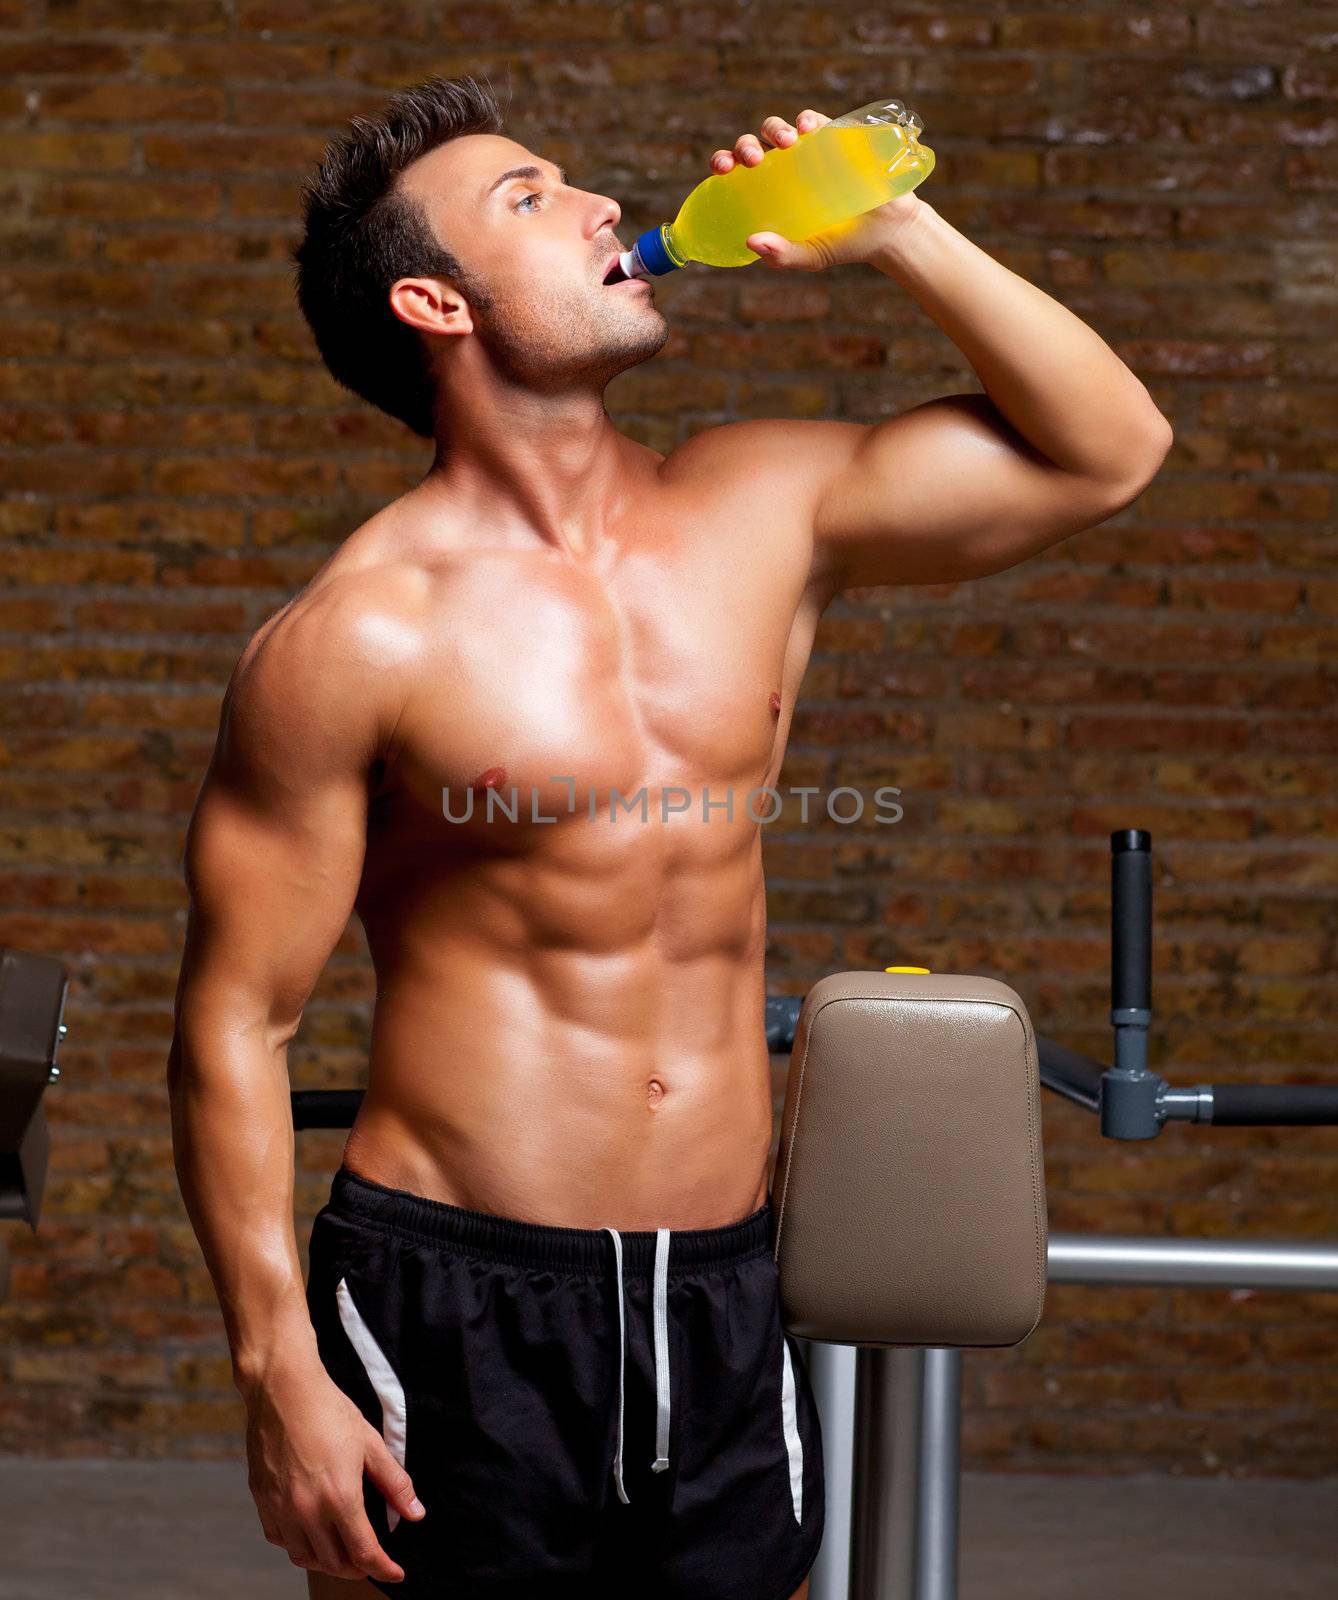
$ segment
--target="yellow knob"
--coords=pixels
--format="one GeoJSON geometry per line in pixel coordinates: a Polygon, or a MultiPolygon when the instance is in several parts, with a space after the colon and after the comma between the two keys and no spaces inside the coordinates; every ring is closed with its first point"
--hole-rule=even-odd
{"type": "Polygon", "coordinates": [[[915,966],[889,966],[882,969],[886,972],[891,973],[900,973],[930,975],[931,969],[915,966]]]}

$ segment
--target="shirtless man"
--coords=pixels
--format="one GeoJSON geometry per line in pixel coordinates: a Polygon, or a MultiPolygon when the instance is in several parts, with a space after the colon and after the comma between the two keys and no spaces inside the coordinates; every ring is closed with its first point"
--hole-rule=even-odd
{"type": "MultiPolygon", "coordinates": [[[[819,614],[844,586],[949,582],[999,572],[1107,517],[1136,498],[1164,460],[1171,432],[1143,386],[1091,328],[963,237],[914,192],[801,244],[752,234],[771,271],[864,262],[908,292],[966,355],[988,394],[948,396],[880,422],[750,420],[706,430],[664,456],[618,433],[601,404],[606,383],[661,350],[669,330],[647,282],[603,282],[619,249],[619,206],[505,136],[491,93],[468,77],[410,89],[334,144],[308,190],[298,294],[332,373],[437,445],[428,475],[354,531],[302,591],[261,627],[239,660],[187,841],[190,915],[169,1073],[178,1177],[219,1296],[248,1422],[250,1483],[265,1534],[308,1572],[311,1596],[803,1600],[822,1531],[823,1479],[818,1420],[798,1349],[779,1324],[767,1173],[773,1114],[763,1020],[765,915],[758,788],[775,782],[819,614]],[[285,1052],[323,965],[355,909],[366,930],[378,980],[366,1095],[313,1237],[305,1289],[292,1222],[294,1153],[285,1052]]],[[[715,172],[812,134],[827,118],[809,110],[714,153],[715,172]]]]}

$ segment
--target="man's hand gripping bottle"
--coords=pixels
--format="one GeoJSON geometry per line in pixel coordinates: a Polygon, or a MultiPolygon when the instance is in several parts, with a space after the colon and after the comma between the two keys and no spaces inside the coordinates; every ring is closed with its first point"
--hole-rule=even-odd
{"type": "Polygon", "coordinates": [[[667,274],[691,260],[713,266],[743,266],[760,258],[743,243],[751,233],[769,229],[797,242],[912,190],[928,176],[936,163],[933,150],[919,142],[922,120],[896,100],[880,100],[842,115],[785,147],[767,149],[761,162],[708,176],[687,195],[674,221],[645,231],[619,259],[624,277],[652,278],[667,274]]]}

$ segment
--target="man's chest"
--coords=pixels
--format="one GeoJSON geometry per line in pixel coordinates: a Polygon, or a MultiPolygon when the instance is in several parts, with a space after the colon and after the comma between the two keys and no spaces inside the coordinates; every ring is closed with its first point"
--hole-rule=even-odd
{"type": "Polygon", "coordinates": [[[679,529],[619,551],[616,558],[583,566],[541,555],[489,554],[458,573],[434,618],[423,672],[397,729],[394,776],[420,803],[438,811],[445,790],[459,799],[491,789],[520,795],[523,814],[584,809],[589,797],[655,789],[760,782],[777,757],[817,618],[806,618],[803,561],[709,529],[679,529]]]}

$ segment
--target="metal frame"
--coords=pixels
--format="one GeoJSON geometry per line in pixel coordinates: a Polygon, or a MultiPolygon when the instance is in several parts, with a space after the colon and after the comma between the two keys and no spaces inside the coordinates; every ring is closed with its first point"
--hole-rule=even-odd
{"type": "MultiPolygon", "coordinates": [[[[42,1097],[48,1085],[58,1079],[60,1069],[55,1063],[59,1045],[67,1030],[63,1021],[69,978],[64,964],[53,957],[0,947],[0,1221],[25,1220],[35,1231],[39,1221],[49,1153],[50,1137],[42,1097]]],[[[0,1260],[0,1277],[7,1277],[7,1266],[0,1260]]],[[[4,1298],[5,1283],[0,1281],[0,1301],[4,1298]]]]}
{"type": "MultiPolygon", "coordinates": [[[[827,1466],[827,1533],[810,1585],[810,1600],[956,1600],[959,1537],[961,1350],[944,1348],[847,1347],[800,1341],[819,1404],[827,1466]]],[[[1048,1282],[1338,1292],[1338,1246],[1255,1240],[1237,1241],[1060,1233],[1048,1240],[1048,1282]]]]}
{"type": "MultiPolygon", "coordinates": [[[[825,1542],[810,1585],[810,1600],[956,1600],[959,1530],[961,1350],[826,1346],[801,1340],[819,1402],[826,1442],[830,1432],[838,1467],[828,1475],[828,1515],[832,1529],[848,1529],[848,1538],[825,1542]],[[853,1471],[840,1460],[849,1447],[853,1471]]],[[[1180,1089],[1149,1070],[1152,915],[1151,836],[1141,829],[1112,833],[1112,1021],[1115,1065],[1107,1068],[1046,1038],[1037,1039],[1042,1086],[1099,1115],[1102,1136],[1129,1140],[1155,1138],[1169,1119],[1221,1125],[1305,1125],[1338,1123],[1338,1088],[1326,1085],[1205,1085],[1180,1089]]],[[[1338,1291],[1338,1247],[1283,1240],[1220,1240],[1060,1233],[1048,1237],[1047,1277],[1049,1282],[1338,1291]]]]}

